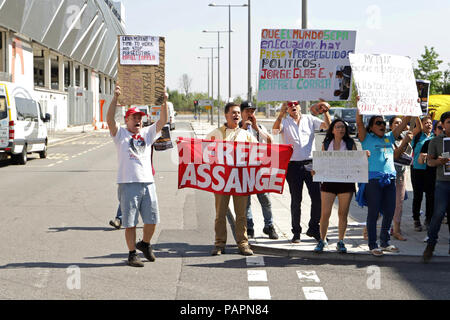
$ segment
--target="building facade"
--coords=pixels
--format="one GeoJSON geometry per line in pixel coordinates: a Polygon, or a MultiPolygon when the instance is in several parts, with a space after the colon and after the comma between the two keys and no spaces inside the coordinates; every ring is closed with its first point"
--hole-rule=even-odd
{"type": "Polygon", "coordinates": [[[117,35],[125,34],[124,9],[121,2],[106,0],[0,0],[0,81],[9,81],[28,88],[40,103],[44,113],[52,114],[49,130],[62,130],[70,126],[87,124],[106,120],[106,112],[113,94],[115,81],[117,74],[117,35]]]}

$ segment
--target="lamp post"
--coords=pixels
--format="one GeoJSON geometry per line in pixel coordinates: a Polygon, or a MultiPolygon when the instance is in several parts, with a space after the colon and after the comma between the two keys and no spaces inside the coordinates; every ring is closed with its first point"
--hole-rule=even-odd
{"type": "Polygon", "coordinates": [[[220,33],[228,32],[230,31],[213,31],[203,30],[204,33],[217,33],[218,37],[218,43],[217,47],[218,51],[218,91],[218,128],[220,127],[220,86],[220,49],[220,33]]]}
{"type": "MultiPolygon", "coordinates": [[[[213,52],[214,49],[223,49],[223,47],[215,48],[217,47],[202,47],[201,45],[200,49],[210,49],[211,51],[211,61],[212,61],[211,66],[211,97],[213,101],[213,105],[214,103],[214,97],[213,75],[213,64],[214,60],[212,59],[218,59],[218,57],[214,57],[213,52]]],[[[215,124],[214,123],[213,118],[213,107],[212,105],[211,112],[211,125],[215,124]]]]}
{"type": "Polygon", "coordinates": [[[245,7],[249,6],[247,4],[237,5],[225,4],[227,5],[220,5],[213,3],[211,3],[207,6],[214,7],[228,7],[229,25],[228,31],[229,35],[229,71],[228,69],[229,73],[229,99],[230,99],[232,94],[231,93],[231,31],[232,33],[231,26],[231,8],[234,7],[245,7]]]}

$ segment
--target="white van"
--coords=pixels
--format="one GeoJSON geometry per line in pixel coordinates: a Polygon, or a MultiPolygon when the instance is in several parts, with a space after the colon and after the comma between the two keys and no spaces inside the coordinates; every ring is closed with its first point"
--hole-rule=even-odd
{"type": "Polygon", "coordinates": [[[44,123],[50,121],[50,114],[43,116],[40,104],[34,100],[30,91],[24,87],[8,82],[0,82],[0,159],[3,160],[10,156],[17,164],[26,164],[27,160],[27,154],[34,152],[39,153],[40,158],[46,158],[47,154],[47,146],[48,140],[46,124],[44,123]]]}
{"type": "Polygon", "coordinates": [[[174,108],[172,102],[168,101],[167,103],[168,107],[168,122],[170,130],[174,130],[175,128],[175,119],[176,113],[174,110],[174,108]]]}

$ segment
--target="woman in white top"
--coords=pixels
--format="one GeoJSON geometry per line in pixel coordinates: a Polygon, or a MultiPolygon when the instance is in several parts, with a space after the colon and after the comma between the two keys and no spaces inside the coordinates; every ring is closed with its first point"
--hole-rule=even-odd
{"type": "MultiPolygon", "coordinates": [[[[339,240],[337,244],[337,249],[339,253],[346,253],[347,251],[343,241],[347,226],[347,219],[350,203],[354,192],[356,191],[354,183],[325,182],[321,184],[321,208],[320,231],[321,239],[313,251],[318,253],[323,252],[324,247],[327,246],[326,237],[330,218],[334,201],[337,195],[339,202],[339,207],[338,211],[339,221],[338,226],[339,240]]],[[[330,125],[328,129],[322,145],[322,151],[335,151],[356,150],[356,145],[353,139],[349,136],[347,123],[340,119],[335,119],[330,125]]]]}

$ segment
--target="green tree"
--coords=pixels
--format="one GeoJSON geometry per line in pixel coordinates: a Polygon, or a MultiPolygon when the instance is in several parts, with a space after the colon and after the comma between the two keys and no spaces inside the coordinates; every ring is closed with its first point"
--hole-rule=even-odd
{"type": "Polygon", "coordinates": [[[418,68],[414,68],[414,74],[417,79],[427,80],[431,81],[430,88],[430,94],[439,94],[442,92],[442,88],[443,84],[441,80],[443,73],[439,70],[439,66],[443,61],[438,59],[439,55],[435,52],[434,47],[429,48],[425,45],[425,53],[421,55],[422,59],[417,59],[418,68]]]}

